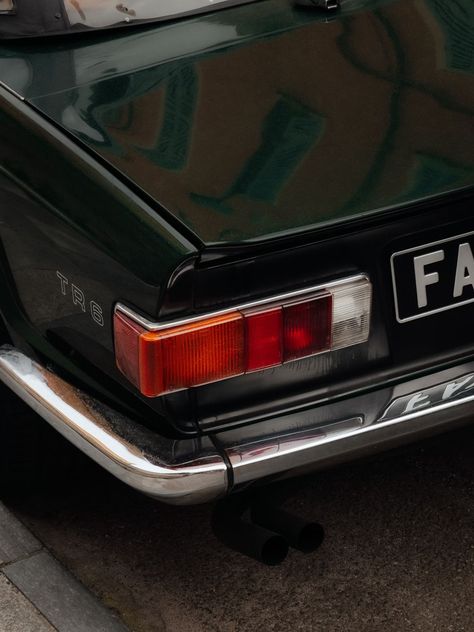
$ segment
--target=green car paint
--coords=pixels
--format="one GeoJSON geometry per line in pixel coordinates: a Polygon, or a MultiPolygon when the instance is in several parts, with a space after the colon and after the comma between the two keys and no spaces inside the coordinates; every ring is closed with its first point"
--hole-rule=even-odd
{"type": "Polygon", "coordinates": [[[310,150],[324,130],[324,119],[311,110],[283,95],[277,101],[263,122],[261,143],[256,151],[244,165],[241,173],[237,175],[236,179],[220,198],[209,198],[191,194],[191,199],[205,207],[213,207],[224,214],[234,212],[229,201],[235,196],[241,196],[274,204],[278,201],[278,195],[306,155],[310,150]]]}
{"type": "MultiPolygon", "coordinates": [[[[57,369],[74,376],[76,381],[124,408],[124,402],[103,376],[97,376],[90,367],[106,363],[110,375],[115,375],[111,316],[118,296],[124,296],[146,313],[156,313],[169,277],[181,266],[197,256],[197,246],[173,226],[162,219],[153,204],[147,204],[74,142],[19,99],[0,87],[0,293],[1,297],[0,316],[8,324],[14,345],[51,362],[57,369]],[[80,357],[87,345],[97,352],[87,365],[80,357]],[[101,323],[94,321],[89,310],[89,304],[99,306],[101,323]],[[84,298],[83,304],[74,301],[73,284],[84,298]],[[68,278],[63,288],[57,275],[68,278]]],[[[130,413],[136,414],[136,402],[130,413]]]]}
{"type": "Polygon", "coordinates": [[[233,244],[293,234],[474,186],[474,69],[473,65],[474,23],[471,0],[453,0],[449,6],[437,0],[399,0],[348,2],[329,19],[322,13],[298,10],[285,0],[264,1],[157,26],[85,38],[29,41],[28,46],[9,44],[0,50],[0,79],[25,96],[34,107],[68,131],[161,205],[165,217],[177,219],[185,230],[195,235],[196,243],[233,244]],[[6,67],[14,60],[28,69],[8,79],[6,67]]]}
{"type": "MultiPolygon", "coordinates": [[[[410,210],[418,200],[433,200],[429,217],[447,217],[446,199],[453,222],[468,223],[471,203],[444,194],[472,191],[474,183],[473,129],[474,85],[472,62],[472,14],[468,0],[454,0],[452,12],[433,0],[365,0],[342,3],[342,10],[331,15],[297,10],[286,0],[264,0],[244,6],[160,25],[3,44],[0,50],[0,81],[26,102],[0,88],[0,148],[2,204],[0,214],[2,314],[16,334],[15,344],[25,344],[93,391],[124,406],[124,394],[131,395],[130,414],[176,423],[180,433],[195,433],[218,415],[232,418],[235,403],[253,391],[261,410],[291,386],[300,397],[306,388],[325,388],[326,375],[315,361],[282,368],[263,388],[256,375],[223,389],[219,398],[210,385],[197,394],[187,392],[154,401],[141,399],[115,367],[112,314],[118,300],[151,319],[160,321],[258,298],[265,292],[280,292],[362,270],[376,280],[376,268],[386,256],[377,250],[407,230],[423,231],[423,214],[410,210]],[[101,327],[62,288],[57,271],[81,290],[88,301],[99,302],[105,321],[101,327]],[[405,206],[405,213],[391,214],[381,238],[372,222],[360,222],[352,233],[343,222],[405,206]],[[337,248],[314,235],[292,241],[292,236],[339,223],[337,248]],[[241,244],[269,241],[257,256],[242,254],[241,244]],[[227,246],[228,260],[204,245],[227,246]]],[[[413,357],[426,359],[425,338],[414,334],[406,356],[396,336],[389,341],[383,334],[375,354],[364,348],[352,369],[367,371],[364,389],[373,390],[372,367],[387,361],[389,342],[398,353],[399,368],[389,376],[398,381],[422,369],[408,364],[413,357]]],[[[443,362],[454,362],[456,331],[444,335],[443,362]]],[[[379,328],[382,310],[391,300],[388,287],[376,296],[379,328]]]]}
{"type": "MultiPolygon", "coordinates": [[[[176,72],[167,77],[165,108],[163,118],[163,124],[156,145],[150,150],[144,148],[143,153],[151,162],[169,170],[179,170],[185,168],[187,163],[191,139],[193,118],[198,98],[198,79],[195,70],[192,66],[178,68],[176,72]]],[[[132,124],[134,116],[130,116],[128,125],[132,124]]]]}

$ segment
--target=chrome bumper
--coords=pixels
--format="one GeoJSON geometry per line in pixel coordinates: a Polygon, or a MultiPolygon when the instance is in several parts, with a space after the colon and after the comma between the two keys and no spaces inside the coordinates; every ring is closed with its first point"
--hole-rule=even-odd
{"type": "Polygon", "coordinates": [[[163,438],[91,398],[15,349],[2,347],[0,351],[0,379],[36,412],[76,446],[119,479],[140,491],[164,501],[175,504],[189,504],[208,501],[225,493],[227,486],[227,468],[223,459],[208,440],[195,440],[175,441],[163,438]]]}
{"type": "Polygon", "coordinates": [[[209,438],[172,440],[160,436],[88,396],[17,350],[3,346],[0,350],[0,379],[34,410],[75,445],[118,478],[136,489],[160,500],[174,504],[191,504],[209,501],[255,481],[291,476],[336,462],[373,452],[466,422],[474,413],[474,363],[470,363],[407,382],[394,388],[387,388],[340,402],[283,415],[240,429],[219,433],[216,444],[209,438]],[[411,398],[408,394],[416,394],[415,407],[410,411],[402,410],[411,398]],[[442,399],[445,392],[451,393],[449,399],[442,399]],[[472,373],[472,383],[465,378],[472,373]]]}

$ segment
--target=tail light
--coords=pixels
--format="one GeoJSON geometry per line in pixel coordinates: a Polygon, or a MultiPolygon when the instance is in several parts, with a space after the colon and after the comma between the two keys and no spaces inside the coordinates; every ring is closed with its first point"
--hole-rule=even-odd
{"type": "Polygon", "coordinates": [[[114,328],[116,361],[119,369],[146,397],[153,397],[280,365],[286,362],[366,342],[369,334],[371,302],[371,285],[366,277],[360,276],[349,280],[286,295],[209,315],[166,324],[152,324],[121,305],[117,305],[114,316],[114,328]]]}

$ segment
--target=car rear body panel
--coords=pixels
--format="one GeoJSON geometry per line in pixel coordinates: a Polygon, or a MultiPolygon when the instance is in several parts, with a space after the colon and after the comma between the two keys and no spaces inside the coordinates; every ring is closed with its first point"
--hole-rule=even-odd
{"type": "MultiPolygon", "coordinates": [[[[9,325],[15,343],[36,353],[54,364],[58,369],[73,373],[77,381],[93,391],[131,408],[126,396],[128,384],[115,366],[111,313],[118,298],[126,298],[144,312],[156,313],[169,279],[176,270],[197,256],[196,247],[104,168],[24,103],[0,89],[0,314],[9,325]]],[[[133,396],[135,415],[145,418],[154,412],[154,426],[163,426],[163,407],[160,401],[152,411],[133,396]]]]}
{"type": "MultiPolygon", "coordinates": [[[[426,204],[409,213],[371,221],[364,226],[336,227],[305,243],[290,245],[290,241],[283,241],[267,250],[258,247],[241,250],[239,258],[218,258],[207,264],[198,265],[193,276],[194,308],[197,313],[204,313],[220,306],[239,305],[253,298],[272,295],[348,277],[358,273],[367,274],[373,285],[371,334],[368,343],[291,363],[272,369],[193,389],[193,403],[198,422],[203,429],[220,429],[259,420],[283,410],[294,410],[373,389],[375,385],[401,382],[411,376],[449,365],[472,354],[472,304],[401,324],[397,321],[391,277],[390,262],[392,254],[400,250],[461,234],[472,229],[472,196],[465,194],[426,204]]],[[[166,398],[177,416],[187,414],[181,409],[182,399],[176,394],[166,398]]]]}
{"type": "MultiPolygon", "coordinates": [[[[164,417],[181,433],[211,432],[261,421],[283,411],[288,414],[345,398],[455,364],[472,354],[471,307],[425,319],[404,324],[396,321],[389,260],[395,252],[473,230],[474,155],[473,151],[474,69],[465,52],[472,43],[472,33],[456,12],[447,14],[438,0],[377,0],[347,4],[330,20],[318,13],[296,11],[286,0],[269,0],[163,26],[120,34],[4,45],[0,52],[0,79],[26,100],[26,104],[8,105],[1,130],[7,176],[42,198],[30,212],[11,204],[6,206],[4,223],[17,234],[1,236],[25,314],[36,330],[64,355],[85,360],[95,390],[103,373],[123,395],[133,393],[139,415],[164,417]],[[119,301],[152,320],[171,320],[364,273],[375,287],[370,342],[350,350],[306,359],[279,367],[151,400],[140,397],[115,369],[111,325],[113,303],[119,301]],[[57,271],[91,300],[101,302],[109,321],[100,330],[78,303],[63,295],[63,282],[57,271]],[[47,299],[38,311],[35,271],[42,271],[41,284],[47,299]],[[101,192],[89,184],[102,178],[115,184],[101,192]],[[49,248],[37,249],[38,240],[49,248]]],[[[469,0],[455,0],[456,11],[474,21],[469,0]]]]}

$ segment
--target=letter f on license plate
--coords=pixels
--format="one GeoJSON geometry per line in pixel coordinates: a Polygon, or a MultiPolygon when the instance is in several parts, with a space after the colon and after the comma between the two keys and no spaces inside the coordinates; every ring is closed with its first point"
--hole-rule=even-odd
{"type": "Polygon", "coordinates": [[[394,253],[391,258],[391,264],[396,316],[399,323],[407,322],[474,302],[474,232],[472,232],[394,253]]]}

